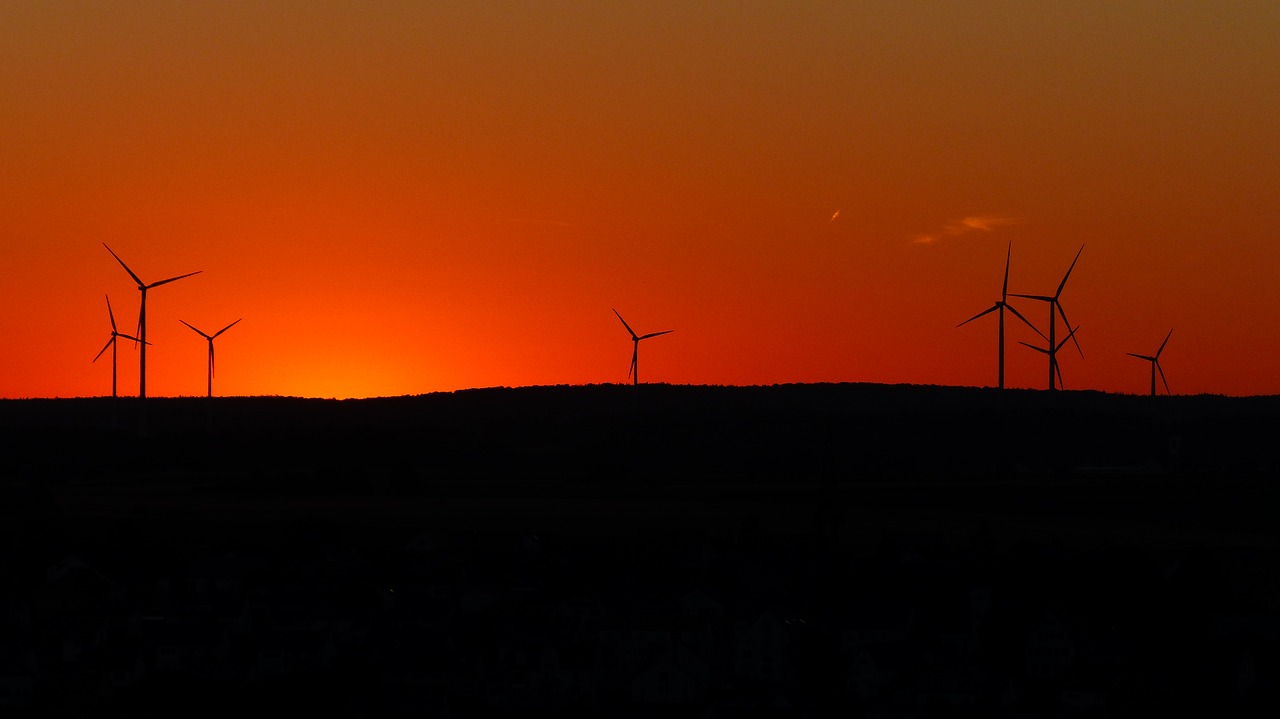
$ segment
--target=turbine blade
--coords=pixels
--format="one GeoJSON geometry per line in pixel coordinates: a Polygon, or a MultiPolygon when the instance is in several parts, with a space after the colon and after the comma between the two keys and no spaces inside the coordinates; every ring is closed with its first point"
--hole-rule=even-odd
{"type": "Polygon", "coordinates": [[[963,325],[1000,308],[1002,303],[998,301],[995,305],[973,316],[961,323],[956,326],[958,327],[963,326],[963,325]]]}
{"type": "Polygon", "coordinates": [[[209,340],[209,347],[208,357],[209,365],[209,371],[210,377],[214,376],[215,360],[214,346],[212,340],[209,340]]]}
{"type": "MultiPolygon", "coordinates": [[[[145,287],[140,287],[140,307],[138,315],[138,321],[135,330],[135,336],[140,338],[143,334],[143,322],[145,315],[145,308],[146,292],[145,287]]],[[[139,340],[135,340],[135,348],[136,350],[136,345],[139,340]]]]}
{"type": "Polygon", "coordinates": [[[1050,302],[1051,303],[1055,301],[1055,298],[1042,295],[1020,294],[1014,293],[1008,296],[1037,300],[1040,301],[1050,302]]]}
{"type": "Polygon", "coordinates": [[[1069,268],[1059,285],[1057,291],[1054,296],[1055,299],[1060,296],[1067,281],[1083,249],[1083,243],[1081,247],[1078,251],[1069,268]]]}
{"type": "Polygon", "coordinates": [[[670,333],[675,330],[667,330],[665,331],[655,332],[646,334],[641,336],[637,338],[637,341],[670,333]]]}
{"type": "Polygon", "coordinates": [[[158,281],[147,286],[148,289],[153,288],[201,273],[203,271],[197,271],[159,281],[158,281]]]}
{"type": "Polygon", "coordinates": [[[203,337],[207,339],[211,339],[211,337],[205,333],[198,329],[192,325],[180,319],[180,322],[199,334],[203,337]]]}
{"type": "Polygon", "coordinates": [[[1158,361],[1159,360],[1153,360],[1155,366],[1158,371],[1166,389],[1167,394],[1171,395],[1170,389],[1162,369],[1158,361]]]}
{"type": "Polygon", "coordinates": [[[1151,362],[1155,361],[1154,357],[1133,353],[1126,353],[1127,355],[1144,360],[1151,362]]]}
{"type": "Polygon", "coordinates": [[[113,334],[112,336],[97,354],[93,359],[94,363],[116,340],[116,336],[113,334]]]}
{"type": "MultiPolygon", "coordinates": [[[[132,336],[121,333],[117,333],[117,337],[122,337],[126,339],[134,341],[136,343],[141,341],[136,337],[132,336]]],[[[150,345],[153,343],[147,342],[145,344],[150,345]]]]}
{"type": "MultiPolygon", "coordinates": [[[[1063,320],[1065,325],[1069,328],[1072,327],[1061,304],[1055,301],[1054,304],[1063,320]]],[[[1075,345],[1082,358],[1084,357],[1082,350],[1078,342],[1074,336],[1075,331],[1079,329],[1078,325],[1073,331],[1072,329],[1067,339],[1071,339],[1075,345]]]]}
{"type": "Polygon", "coordinates": [[[106,303],[108,308],[110,321],[113,334],[117,332],[117,327],[110,301],[109,300],[109,295],[106,298],[106,303]]]}
{"type": "Polygon", "coordinates": [[[633,356],[629,367],[628,376],[627,374],[629,380],[636,370],[638,357],[638,343],[633,350],[633,356]]]}
{"type": "Polygon", "coordinates": [[[637,337],[636,333],[632,329],[625,321],[617,311],[616,309],[612,309],[615,313],[633,339],[637,337]]]}
{"type": "Polygon", "coordinates": [[[106,248],[126,271],[137,284],[140,288],[145,286],[141,279],[128,267],[110,247],[103,243],[106,248]]]}
{"type": "Polygon", "coordinates": [[[1011,241],[1008,246],[1006,260],[1006,264],[1002,289],[1002,301],[1007,298],[1007,292],[1009,272],[1011,253],[1011,241]]]}
{"type": "Polygon", "coordinates": [[[1074,341],[1074,336],[1079,327],[1079,326],[1071,330],[1068,335],[1061,340],[1056,347],[1055,351],[1059,350],[1065,345],[1068,340],[1074,341]]]}
{"type": "Polygon", "coordinates": [[[1012,306],[1006,303],[1004,307],[1011,311],[1014,315],[1044,339],[1048,339],[1039,329],[1012,306]]]}
{"type": "Polygon", "coordinates": [[[215,338],[239,322],[242,318],[235,321],[214,333],[213,337],[215,338]]]}
{"type": "Polygon", "coordinates": [[[1046,354],[1049,352],[1045,349],[1028,343],[1020,340],[1020,344],[1021,344],[1039,352],[1046,354]]]}
{"type": "Polygon", "coordinates": [[[1170,337],[1172,332],[1172,327],[1165,339],[1160,346],[1155,356],[1158,358],[1162,352],[1170,337]]]}

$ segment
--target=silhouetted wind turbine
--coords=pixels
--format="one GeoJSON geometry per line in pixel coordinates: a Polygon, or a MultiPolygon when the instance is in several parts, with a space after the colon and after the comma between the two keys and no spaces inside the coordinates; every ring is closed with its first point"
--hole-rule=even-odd
{"type": "Polygon", "coordinates": [[[633,339],[633,355],[630,366],[628,376],[633,379],[633,384],[638,384],[638,345],[641,340],[663,335],[674,331],[668,330],[650,333],[638,336],[614,308],[615,313],[633,339]]]}
{"type": "Polygon", "coordinates": [[[148,344],[146,340],[146,299],[148,290],[181,279],[200,273],[202,271],[197,271],[151,283],[144,283],[108,246],[104,245],[137,284],[141,296],[138,327],[138,340],[141,344],[140,361],[139,398],[146,398],[146,348],[148,344]]]}
{"type": "Polygon", "coordinates": [[[94,363],[105,351],[109,346],[112,350],[112,397],[117,398],[117,338],[121,337],[138,342],[138,338],[118,332],[111,305],[108,296],[106,299],[109,315],[111,327],[111,333],[110,338],[93,360],[94,363]]]}
{"type": "Polygon", "coordinates": [[[218,336],[239,322],[243,318],[240,318],[211,335],[207,334],[188,323],[182,320],[179,321],[208,340],[208,345],[208,392],[207,397],[212,397],[212,378],[214,374],[214,349],[213,340],[218,336]]]}
{"type": "MultiPolygon", "coordinates": [[[[1072,329],[1066,337],[1054,347],[1052,346],[1052,350],[1041,347],[1024,342],[1020,343],[1037,351],[1048,355],[1052,358],[1056,352],[1070,340],[1074,342],[1074,336],[1079,327],[1078,325],[1076,328],[1072,329]]],[[[1051,366],[1056,375],[1057,383],[1059,388],[1064,388],[1060,367],[1055,361],[1051,366]]],[[[1053,389],[1052,382],[1049,389],[1053,389]]]]}
{"type": "MultiPolygon", "coordinates": [[[[1082,245],[1059,285],[1053,296],[1017,294],[1011,296],[1048,302],[1050,318],[1048,339],[1049,347],[1047,351],[1049,359],[1049,388],[1051,392],[1054,388],[1055,373],[1060,374],[1057,365],[1057,352],[1063,344],[1055,342],[1056,328],[1056,316],[1060,315],[1066,326],[1070,329],[1070,323],[1060,303],[1059,298],[1072,271],[1083,249],[1082,245]]],[[[1068,336],[1076,346],[1083,358],[1083,353],[1078,343],[1074,338],[1074,330],[1068,336]]],[[[1036,350],[1045,351],[1037,346],[1036,350]]]]}
{"type": "Polygon", "coordinates": [[[1171,329],[1157,351],[1154,356],[1150,356],[1133,353],[1126,353],[1130,356],[1149,361],[1151,365],[1151,396],[1156,396],[1157,388],[1155,378],[1158,371],[1166,389],[1166,394],[1171,394],[1168,384],[1162,369],[1159,363],[1159,358],[1172,333],[1171,329]]]}
{"type": "Polygon", "coordinates": [[[1012,306],[1007,303],[1008,292],[1007,294],[1011,246],[1011,242],[1007,252],[1005,272],[1001,298],[993,306],[979,313],[959,324],[958,327],[994,311],[999,311],[998,328],[998,388],[1004,389],[1005,361],[1005,325],[1004,310],[1007,309],[1044,339],[1043,333],[1039,330],[1012,306]]]}

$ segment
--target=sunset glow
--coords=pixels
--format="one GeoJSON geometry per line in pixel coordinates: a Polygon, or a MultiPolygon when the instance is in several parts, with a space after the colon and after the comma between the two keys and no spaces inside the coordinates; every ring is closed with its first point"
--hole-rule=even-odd
{"type": "MultiPolygon", "coordinates": [[[[111,351],[92,361],[111,334],[105,294],[121,333],[134,333],[140,292],[104,243],[146,282],[200,272],[147,294],[147,395],[205,395],[208,343],[183,323],[211,332],[244,318],[218,340],[214,395],[391,396],[480,387],[626,382],[633,344],[613,308],[639,333],[675,330],[639,348],[642,382],[693,384],[860,382],[995,386],[996,316],[956,326],[999,299],[1006,255],[1011,245],[1009,293],[1052,294],[1079,248],[1085,247],[1060,300],[1080,332],[1059,357],[1066,388],[1147,394],[1152,368],[1128,353],[1152,354],[1173,328],[1159,361],[1173,393],[1279,394],[1280,240],[1280,4],[881,2],[601,3],[23,2],[0,3],[0,299],[0,398],[110,395],[111,351]]],[[[1006,385],[1045,388],[1046,359],[1018,342],[1044,343],[1023,324],[1007,324],[1006,385]]],[[[119,341],[119,393],[138,393],[138,349],[119,341]]],[[[1009,300],[1047,334],[1046,303],[1009,300]]]]}

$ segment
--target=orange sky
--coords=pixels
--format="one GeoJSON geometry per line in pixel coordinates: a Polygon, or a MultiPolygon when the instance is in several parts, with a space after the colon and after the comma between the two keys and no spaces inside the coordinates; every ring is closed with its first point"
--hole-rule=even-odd
{"type": "MultiPolygon", "coordinates": [[[[111,393],[110,353],[91,363],[110,333],[104,295],[109,295],[123,333],[137,323],[138,290],[102,244],[107,243],[146,281],[203,271],[148,294],[148,395],[204,395],[206,342],[178,320],[210,332],[244,317],[218,340],[214,394],[368,397],[496,386],[625,382],[632,346],[612,307],[638,331],[676,330],[640,344],[641,380],[690,384],[760,384],[826,381],[985,385],[996,383],[996,318],[955,326],[998,299],[1006,249],[1012,243],[1011,292],[1051,294],[1081,244],[1085,249],[1061,297],[1085,354],[1061,354],[1066,387],[1144,394],[1149,367],[1125,352],[1152,353],[1173,327],[1162,363],[1174,393],[1278,394],[1280,236],[1280,3],[774,2],[216,2],[9,2],[0,7],[0,397],[98,396],[111,393]]],[[[1007,385],[1044,388],[1046,359],[1019,344],[1031,331],[1009,325],[1007,385]]],[[[137,352],[122,343],[120,393],[137,393],[137,352]]],[[[1047,306],[1014,302],[1044,329],[1047,306]]]]}

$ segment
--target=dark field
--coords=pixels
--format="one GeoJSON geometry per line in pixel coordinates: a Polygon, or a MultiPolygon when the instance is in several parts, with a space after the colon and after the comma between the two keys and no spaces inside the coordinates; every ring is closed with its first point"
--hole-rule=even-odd
{"type": "Polygon", "coordinates": [[[431,716],[968,716],[1119,715],[1178,707],[1252,716],[1274,712],[1280,631],[1275,433],[1280,426],[1280,398],[1166,397],[849,384],[737,388],[616,385],[479,390],[415,397],[344,401],[279,398],[0,400],[0,497],[5,530],[0,706],[38,710],[215,713],[256,702],[364,715],[413,711],[431,716]]]}

